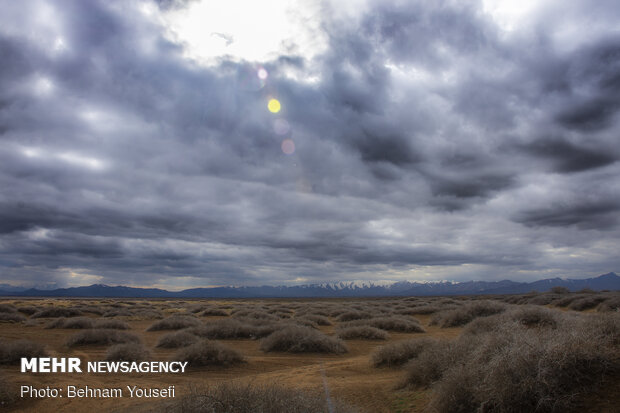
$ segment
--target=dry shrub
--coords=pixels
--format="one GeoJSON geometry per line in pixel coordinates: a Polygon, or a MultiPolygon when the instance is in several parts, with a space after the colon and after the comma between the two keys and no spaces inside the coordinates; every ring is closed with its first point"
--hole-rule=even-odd
{"type": "Polygon", "coordinates": [[[560,286],[554,286],[556,287],[552,287],[549,291],[554,294],[569,294],[570,292],[570,290],[568,288],[560,286]]]}
{"type": "Polygon", "coordinates": [[[278,313],[279,314],[286,313],[291,314],[294,312],[293,311],[290,307],[281,305],[278,305],[271,308],[267,311],[272,314],[278,313]]]}
{"type": "Polygon", "coordinates": [[[225,310],[218,308],[207,308],[199,315],[204,316],[228,316],[228,314],[225,310]]]}
{"type": "Polygon", "coordinates": [[[322,397],[302,390],[285,388],[280,385],[261,385],[242,384],[233,382],[211,386],[200,390],[193,388],[190,394],[179,398],[171,402],[162,404],[155,412],[178,413],[328,413],[349,413],[354,411],[349,407],[333,399],[328,402],[322,397]]]}
{"type": "MultiPolygon", "coordinates": [[[[201,326],[188,329],[189,332],[198,336],[211,339],[254,339],[264,337],[283,326],[283,324],[275,323],[270,323],[259,326],[251,324],[248,321],[231,318],[214,321],[201,326]]],[[[256,323],[256,319],[252,322],[256,323]]]]}
{"type": "Polygon", "coordinates": [[[405,340],[389,344],[381,347],[372,354],[371,359],[373,366],[378,367],[385,366],[389,367],[400,366],[412,359],[416,358],[422,351],[429,347],[434,346],[438,343],[436,339],[426,338],[420,338],[405,340]]]}
{"type": "Polygon", "coordinates": [[[342,339],[360,339],[381,340],[385,340],[389,338],[389,334],[385,331],[374,327],[366,326],[359,326],[355,327],[347,327],[337,330],[337,336],[342,339]]]}
{"type": "Polygon", "coordinates": [[[74,317],[81,316],[82,312],[77,309],[69,307],[68,308],[62,307],[49,307],[38,311],[31,316],[31,318],[47,318],[70,317],[74,317]]]}
{"type": "Polygon", "coordinates": [[[131,327],[125,322],[121,320],[109,319],[99,319],[94,321],[94,328],[106,329],[127,330],[131,327]]]}
{"type": "Polygon", "coordinates": [[[585,297],[584,295],[576,294],[570,294],[558,299],[553,301],[552,305],[554,306],[561,307],[566,307],[572,303],[574,301],[585,297]]]}
{"type": "Polygon", "coordinates": [[[420,386],[432,386],[432,397],[431,408],[439,412],[472,411],[497,412],[550,412],[573,411],[579,408],[580,401],[608,378],[620,373],[618,342],[620,335],[620,317],[584,317],[561,318],[557,329],[531,329],[517,322],[507,322],[505,317],[494,317],[498,323],[492,331],[475,335],[463,334],[455,342],[437,344],[422,351],[419,356],[407,365],[406,384],[420,386]]]}
{"type": "Polygon", "coordinates": [[[47,353],[44,346],[36,342],[30,340],[22,339],[21,340],[11,341],[0,341],[0,364],[8,365],[19,364],[21,358],[43,357],[47,355],[47,353]]]}
{"type": "Polygon", "coordinates": [[[272,314],[276,316],[281,319],[289,319],[291,318],[293,314],[290,312],[285,312],[277,311],[275,312],[270,312],[270,314],[272,314]]]}
{"type": "Polygon", "coordinates": [[[295,318],[298,320],[307,320],[317,325],[324,326],[328,326],[332,325],[332,324],[328,318],[324,316],[309,314],[308,314],[301,316],[295,318]]]}
{"type": "Polygon", "coordinates": [[[312,321],[305,318],[295,318],[292,322],[293,324],[298,325],[299,325],[315,329],[318,329],[318,325],[312,321]]]}
{"type": "Polygon", "coordinates": [[[597,311],[602,312],[620,312],[620,296],[616,296],[614,297],[610,297],[605,300],[606,301],[601,302],[597,308],[597,311]]]}
{"type": "Polygon", "coordinates": [[[318,353],[343,353],[348,351],[346,345],[339,339],[328,336],[316,330],[307,327],[299,326],[290,326],[277,330],[261,341],[260,349],[267,352],[274,351],[279,351],[297,353],[307,352],[318,353]]]}
{"type": "Polygon", "coordinates": [[[13,313],[17,312],[17,309],[14,305],[10,304],[0,304],[0,313],[13,313]]]}
{"type": "Polygon", "coordinates": [[[123,343],[121,344],[115,344],[108,348],[105,359],[108,361],[127,361],[131,362],[148,360],[151,356],[150,351],[140,343],[123,343]]]}
{"type": "Polygon", "coordinates": [[[310,308],[306,307],[297,311],[296,310],[296,315],[299,316],[311,315],[327,317],[330,316],[331,312],[325,309],[319,308],[310,308]]]}
{"type": "Polygon", "coordinates": [[[237,351],[225,346],[219,342],[208,340],[202,340],[181,349],[173,357],[174,360],[187,361],[191,367],[210,366],[228,366],[244,362],[243,356],[237,351]]]}
{"type": "Polygon", "coordinates": [[[447,309],[446,306],[434,305],[423,305],[420,306],[398,310],[397,309],[396,314],[405,315],[426,315],[433,314],[440,311],[444,311],[455,306],[451,306],[447,309]]]}
{"type": "Polygon", "coordinates": [[[83,345],[106,345],[124,343],[140,343],[140,338],[134,334],[111,329],[89,329],[76,333],[67,340],[67,346],[71,347],[83,345]]]}
{"type": "Polygon", "coordinates": [[[195,304],[191,305],[186,308],[187,312],[195,314],[205,310],[208,306],[203,304],[195,304]]]}
{"type": "Polygon", "coordinates": [[[163,317],[162,313],[159,311],[151,309],[140,309],[142,310],[135,311],[132,316],[134,318],[146,320],[162,319],[163,317]]]}
{"type": "Polygon", "coordinates": [[[538,305],[548,305],[564,297],[564,294],[558,294],[544,293],[546,294],[541,294],[533,296],[527,300],[527,304],[538,305]]]}
{"type": "Polygon", "coordinates": [[[90,305],[81,305],[83,306],[79,306],[79,310],[83,312],[84,313],[88,313],[97,315],[101,316],[104,312],[101,308],[90,305]]]}
{"type": "MultiPolygon", "coordinates": [[[[506,317],[523,325],[529,327],[549,327],[553,328],[557,327],[559,320],[562,316],[562,314],[556,310],[550,310],[544,307],[534,306],[524,306],[506,313],[506,317]]],[[[478,319],[477,321],[483,319],[478,319]]]]}
{"type": "Polygon", "coordinates": [[[178,330],[190,327],[194,327],[200,325],[201,323],[197,318],[190,316],[174,315],[167,318],[157,321],[147,328],[147,331],[175,330],[178,330]]]}
{"type": "Polygon", "coordinates": [[[506,322],[507,319],[501,314],[493,316],[478,318],[467,324],[463,330],[461,335],[477,335],[484,334],[495,331],[502,322],[506,322]]]}
{"type": "Polygon", "coordinates": [[[420,325],[419,321],[413,318],[398,316],[392,316],[388,317],[378,317],[369,319],[357,320],[342,324],[341,327],[352,327],[367,326],[389,331],[413,333],[424,333],[425,329],[420,325]]]}
{"type": "Polygon", "coordinates": [[[354,311],[348,311],[341,314],[337,317],[337,321],[342,322],[344,322],[356,320],[367,319],[372,317],[372,315],[366,312],[354,311]]]}
{"type": "Polygon", "coordinates": [[[606,297],[599,295],[594,296],[590,295],[583,298],[578,299],[570,303],[571,304],[567,307],[573,310],[580,311],[590,309],[595,307],[605,300],[606,297]]]}
{"type": "Polygon", "coordinates": [[[67,319],[67,318],[62,317],[54,320],[47,324],[45,328],[49,329],[53,329],[57,328],[62,329],[92,329],[94,324],[92,319],[87,317],[81,317],[71,318],[67,319]]]}
{"type": "Polygon", "coordinates": [[[501,300],[504,302],[510,304],[525,304],[529,299],[530,298],[526,295],[509,295],[511,296],[506,296],[501,300]]]}
{"type": "Polygon", "coordinates": [[[23,307],[19,307],[18,310],[19,312],[27,315],[31,315],[37,312],[38,310],[38,308],[33,306],[21,306],[23,307]]]}
{"type": "Polygon", "coordinates": [[[187,331],[182,330],[177,332],[168,333],[162,336],[157,343],[156,347],[163,348],[177,348],[189,346],[199,340],[197,336],[187,331]]]}
{"type": "Polygon", "coordinates": [[[103,313],[103,317],[109,318],[116,317],[129,317],[135,314],[132,313],[132,312],[126,309],[110,309],[112,310],[108,310],[103,313]]]}
{"type": "Polygon", "coordinates": [[[26,321],[26,317],[21,314],[18,313],[0,312],[0,322],[22,322],[26,321]]]}
{"type": "Polygon", "coordinates": [[[493,301],[484,300],[468,303],[452,310],[443,311],[436,314],[433,318],[431,322],[432,325],[438,325],[443,328],[462,326],[470,322],[476,318],[488,316],[504,312],[507,307],[505,304],[493,301]]]}
{"type": "Polygon", "coordinates": [[[241,319],[260,320],[264,320],[276,322],[280,320],[278,316],[261,311],[245,310],[234,312],[233,317],[241,319]]]}
{"type": "Polygon", "coordinates": [[[224,320],[220,320],[197,327],[191,328],[188,331],[193,334],[202,337],[212,339],[233,339],[256,338],[257,329],[256,327],[236,319],[226,319],[224,320]]]}

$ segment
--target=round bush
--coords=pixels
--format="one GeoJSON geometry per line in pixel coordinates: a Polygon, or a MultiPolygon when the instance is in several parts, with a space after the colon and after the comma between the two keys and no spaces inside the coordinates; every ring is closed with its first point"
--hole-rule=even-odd
{"type": "Polygon", "coordinates": [[[337,336],[342,339],[358,339],[381,340],[385,340],[389,338],[389,334],[384,330],[379,329],[374,327],[366,326],[359,326],[355,327],[347,327],[337,330],[337,336]]]}
{"type": "Polygon", "coordinates": [[[149,351],[142,344],[138,343],[126,343],[120,344],[113,345],[107,350],[106,357],[106,361],[141,361],[148,360],[151,356],[149,351]]]}
{"type": "Polygon", "coordinates": [[[243,356],[237,351],[221,344],[221,343],[209,340],[202,340],[178,351],[173,358],[174,360],[187,361],[191,367],[212,366],[228,366],[244,362],[243,356]]]}
{"type": "Polygon", "coordinates": [[[260,349],[267,352],[274,351],[279,351],[297,353],[307,352],[326,353],[344,353],[348,351],[346,345],[339,339],[327,336],[320,332],[311,328],[300,326],[289,326],[274,332],[261,341],[260,349]]]}
{"type": "Polygon", "coordinates": [[[199,338],[193,334],[187,331],[180,331],[164,334],[159,340],[156,347],[163,348],[176,348],[185,347],[195,343],[199,338]]]}

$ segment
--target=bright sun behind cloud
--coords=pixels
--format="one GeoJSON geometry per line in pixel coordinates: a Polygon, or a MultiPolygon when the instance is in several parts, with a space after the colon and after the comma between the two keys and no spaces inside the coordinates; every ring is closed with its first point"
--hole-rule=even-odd
{"type": "Polygon", "coordinates": [[[326,45],[318,27],[320,6],[318,1],[289,1],[265,0],[257,2],[237,0],[223,2],[201,1],[193,2],[186,8],[164,12],[162,17],[168,29],[168,36],[185,45],[187,56],[203,64],[213,63],[216,59],[225,56],[234,60],[263,61],[272,59],[284,54],[294,54],[309,58],[320,52],[326,45]]]}

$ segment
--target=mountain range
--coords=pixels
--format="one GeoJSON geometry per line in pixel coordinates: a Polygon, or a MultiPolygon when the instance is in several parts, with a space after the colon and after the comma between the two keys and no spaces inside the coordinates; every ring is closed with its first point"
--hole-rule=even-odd
{"type": "Polygon", "coordinates": [[[611,272],[594,278],[580,279],[564,279],[558,278],[546,279],[528,283],[505,280],[501,281],[435,282],[424,283],[403,281],[388,285],[345,283],[315,284],[292,286],[262,286],[194,288],[178,291],[170,291],[153,288],[141,288],[95,284],[88,286],[44,290],[32,288],[20,290],[5,284],[0,287],[0,296],[59,297],[114,297],[137,298],[244,298],[349,297],[411,296],[460,295],[493,294],[512,294],[527,293],[532,291],[545,292],[554,287],[564,287],[572,291],[576,291],[586,288],[594,290],[620,290],[620,276],[611,272]]]}

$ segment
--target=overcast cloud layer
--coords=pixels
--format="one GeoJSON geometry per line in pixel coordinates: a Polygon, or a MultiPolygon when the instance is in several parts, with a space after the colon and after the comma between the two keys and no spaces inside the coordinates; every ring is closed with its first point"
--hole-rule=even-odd
{"type": "Polygon", "coordinates": [[[216,64],[204,65],[187,58],[186,45],[173,41],[160,17],[189,5],[161,0],[155,14],[144,13],[144,4],[130,1],[0,1],[0,279],[13,285],[62,286],[102,283],[172,288],[217,285],[295,284],[355,280],[366,281],[504,279],[523,281],[559,276],[578,278],[619,270],[620,152],[620,9],[615,1],[548,1],[508,31],[475,1],[439,1],[371,2],[344,10],[336,3],[321,3],[313,23],[325,43],[322,51],[309,59],[292,43],[268,61],[254,62],[222,58],[216,64]],[[266,110],[269,98],[278,98],[283,108],[277,115],[266,110]],[[296,151],[284,154],[282,140],[292,139],[296,151]],[[263,83],[256,75],[262,66],[269,75],[263,83]]]}

